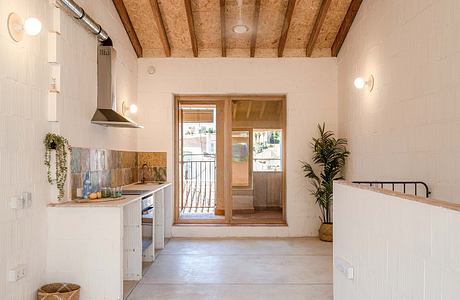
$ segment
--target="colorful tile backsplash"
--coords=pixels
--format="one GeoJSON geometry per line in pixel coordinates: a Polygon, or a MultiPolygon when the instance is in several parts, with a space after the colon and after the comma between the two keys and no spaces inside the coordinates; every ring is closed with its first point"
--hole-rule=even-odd
{"type": "Polygon", "coordinates": [[[138,152],[100,149],[93,149],[73,147],[71,158],[71,189],[72,199],[77,198],[77,188],[82,188],[82,183],[86,172],[90,172],[92,191],[98,191],[103,187],[114,187],[134,183],[144,179],[150,182],[167,181],[166,172],[166,152],[138,152]]]}

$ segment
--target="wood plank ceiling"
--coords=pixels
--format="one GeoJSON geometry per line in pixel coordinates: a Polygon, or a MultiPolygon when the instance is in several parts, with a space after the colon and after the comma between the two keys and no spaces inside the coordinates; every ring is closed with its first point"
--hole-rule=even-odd
{"type": "Polygon", "coordinates": [[[232,31],[232,27],[237,24],[239,12],[236,0],[113,0],[124,26],[138,57],[297,57],[324,57],[337,56],[360,6],[363,0],[243,0],[242,20],[249,28],[248,32],[239,34],[232,31]]]}

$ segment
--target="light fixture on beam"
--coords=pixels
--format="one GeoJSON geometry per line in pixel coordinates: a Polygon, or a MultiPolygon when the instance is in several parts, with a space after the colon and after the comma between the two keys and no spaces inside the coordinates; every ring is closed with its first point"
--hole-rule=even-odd
{"type": "Polygon", "coordinates": [[[360,89],[362,89],[367,86],[370,92],[373,90],[374,86],[374,79],[373,75],[370,75],[368,79],[366,81],[365,79],[361,77],[357,77],[354,81],[354,84],[355,88],[360,89]]]}
{"type": "Polygon", "coordinates": [[[36,36],[41,33],[42,28],[42,24],[40,20],[36,18],[32,17],[28,18],[24,21],[19,15],[13,12],[9,14],[8,19],[8,29],[10,36],[14,41],[18,42],[22,40],[25,33],[30,36],[36,36]]]}
{"type": "Polygon", "coordinates": [[[242,12],[243,0],[237,0],[237,3],[239,11],[239,16],[237,24],[232,27],[232,31],[236,33],[241,34],[245,33],[249,31],[249,27],[246,25],[244,23],[242,19],[242,12]]]}

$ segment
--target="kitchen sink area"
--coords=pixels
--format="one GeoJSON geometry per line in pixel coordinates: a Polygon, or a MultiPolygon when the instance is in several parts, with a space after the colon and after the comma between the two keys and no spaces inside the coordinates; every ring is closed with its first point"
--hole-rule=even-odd
{"type": "Polygon", "coordinates": [[[50,271],[57,280],[64,272],[72,274],[73,278],[86,286],[84,293],[86,299],[123,299],[129,289],[125,288],[142,279],[147,269],[155,259],[155,252],[164,248],[165,242],[165,228],[170,230],[171,224],[165,224],[165,202],[172,202],[172,184],[167,182],[161,184],[151,183],[139,184],[135,183],[123,187],[123,195],[119,200],[93,203],[81,203],[70,201],[49,205],[48,210],[48,220],[50,227],[48,242],[50,257],[50,271]],[[62,261],[55,265],[53,257],[59,256],[65,257],[68,249],[72,249],[72,260],[62,261]],[[99,282],[96,286],[90,283],[95,280],[99,282]],[[96,278],[105,278],[102,281],[96,278]],[[73,263],[78,260],[78,264],[73,263]]]}

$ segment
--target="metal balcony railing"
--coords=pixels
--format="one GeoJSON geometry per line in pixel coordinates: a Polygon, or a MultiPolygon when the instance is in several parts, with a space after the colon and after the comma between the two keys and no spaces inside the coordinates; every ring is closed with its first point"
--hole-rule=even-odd
{"type": "Polygon", "coordinates": [[[400,188],[403,187],[401,192],[406,193],[413,194],[417,196],[421,192],[420,187],[424,191],[423,196],[428,198],[431,193],[426,183],[421,181],[353,181],[353,183],[362,184],[366,184],[366,185],[388,189],[391,187],[392,191],[395,191],[398,187],[400,188]],[[410,186],[410,191],[409,189],[410,186]]]}
{"type": "Polygon", "coordinates": [[[181,194],[180,209],[181,213],[209,213],[214,211],[216,204],[215,198],[216,186],[216,163],[214,155],[186,154],[180,162],[182,182],[181,183],[181,194]]]}

